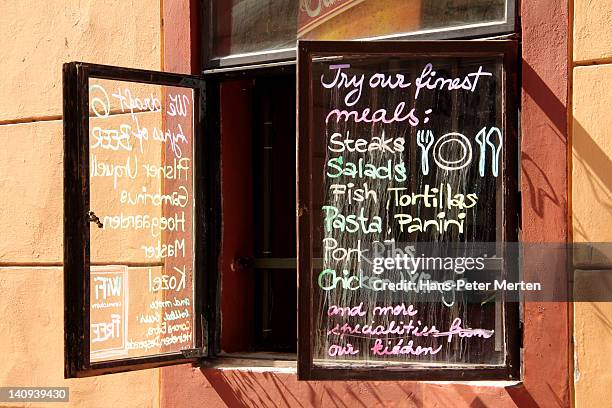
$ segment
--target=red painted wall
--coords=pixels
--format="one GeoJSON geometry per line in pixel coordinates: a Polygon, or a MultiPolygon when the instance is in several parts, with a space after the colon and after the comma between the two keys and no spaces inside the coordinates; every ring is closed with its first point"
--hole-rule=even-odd
{"type": "MultiPolygon", "coordinates": [[[[161,381],[161,404],[165,407],[369,407],[377,406],[398,407],[570,407],[569,346],[569,307],[565,303],[525,304],[525,328],[524,383],[516,387],[506,388],[409,382],[298,382],[294,375],[224,371],[179,366],[162,369],[161,381]]],[[[565,242],[568,238],[567,189],[567,118],[568,44],[568,3],[561,0],[523,0],[521,5],[523,48],[522,75],[523,79],[521,121],[522,141],[523,240],[530,242],[565,242]]],[[[188,0],[164,1],[164,61],[166,70],[188,72],[198,65],[192,59],[198,44],[197,25],[192,23],[199,10],[188,0]]]]}

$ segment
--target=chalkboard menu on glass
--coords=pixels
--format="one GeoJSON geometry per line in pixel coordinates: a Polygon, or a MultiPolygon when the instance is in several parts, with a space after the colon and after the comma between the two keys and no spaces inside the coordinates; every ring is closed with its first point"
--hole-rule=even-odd
{"type": "Polygon", "coordinates": [[[513,379],[519,378],[518,305],[504,301],[503,294],[492,291],[469,296],[462,290],[437,290],[443,286],[466,282],[479,274],[490,273],[503,278],[510,265],[503,255],[503,242],[517,241],[517,163],[516,45],[513,41],[445,42],[300,42],[298,67],[299,117],[298,153],[299,299],[299,375],[301,379],[513,379]]]}
{"type": "Polygon", "coordinates": [[[192,360],[206,353],[203,335],[205,323],[201,311],[201,262],[206,201],[204,192],[205,174],[200,165],[205,143],[200,136],[200,100],[203,90],[202,81],[194,77],[77,63],[64,66],[65,105],[66,199],[65,223],[66,299],[66,372],[68,376],[92,375],[144,364],[152,366],[192,360]]]}

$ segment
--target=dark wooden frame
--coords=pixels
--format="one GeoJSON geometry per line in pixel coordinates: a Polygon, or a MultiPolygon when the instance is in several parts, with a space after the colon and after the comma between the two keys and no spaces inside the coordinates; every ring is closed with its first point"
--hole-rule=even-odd
{"type": "MultiPolygon", "coordinates": [[[[441,364],[437,367],[418,365],[397,369],[387,369],[362,367],[350,368],[322,368],[313,366],[312,286],[313,280],[311,243],[312,223],[317,221],[311,200],[311,136],[309,132],[309,121],[311,116],[310,95],[310,63],[312,54],[349,55],[399,55],[421,57],[430,55],[451,57],[488,56],[503,56],[504,74],[504,96],[502,113],[504,117],[504,133],[506,140],[503,151],[503,172],[505,176],[503,183],[504,217],[504,242],[518,242],[518,132],[518,72],[519,62],[517,53],[518,42],[507,41],[426,41],[402,42],[300,41],[298,47],[298,156],[297,160],[298,262],[299,289],[298,298],[298,379],[303,380],[458,380],[521,380],[520,354],[521,339],[519,303],[504,302],[505,339],[508,349],[505,365],[473,368],[455,368],[441,364]]],[[[516,265],[506,264],[506,269],[515,270],[516,265]]]]}
{"type": "MultiPolygon", "coordinates": [[[[289,51],[277,52],[263,52],[256,55],[233,58],[230,60],[213,57],[213,11],[211,5],[215,0],[201,0],[201,42],[202,46],[201,59],[203,70],[226,69],[243,69],[255,64],[264,64],[295,63],[298,52],[298,48],[289,51]]],[[[519,25],[518,10],[519,1],[515,0],[506,0],[506,21],[500,24],[476,23],[465,27],[459,26],[447,28],[443,27],[415,33],[399,33],[394,36],[390,36],[389,40],[396,41],[445,40],[472,39],[513,34],[520,31],[516,29],[519,25]]]]}
{"type": "Polygon", "coordinates": [[[216,268],[214,245],[207,246],[209,238],[215,234],[215,188],[218,175],[215,169],[218,164],[218,155],[214,137],[202,138],[205,113],[205,83],[201,77],[76,62],[63,64],[64,166],[64,343],[65,378],[83,377],[190,362],[197,362],[199,358],[210,352],[207,341],[212,330],[210,319],[210,296],[216,292],[205,279],[216,274],[208,271],[216,268]],[[160,355],[90,363],[90,312],[90,222],[88,217],[90,193],[89,174],[89,78],[95,78],[190,88],[194,91],[194,233],[194,341],[196,348],[186,351],[160,355]]]}

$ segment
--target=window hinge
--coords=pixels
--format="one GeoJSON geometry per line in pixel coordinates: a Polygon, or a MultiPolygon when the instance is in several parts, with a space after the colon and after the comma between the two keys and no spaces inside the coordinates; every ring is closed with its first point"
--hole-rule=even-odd
{"type": "Polygon", "coordinates": [[[304,214],[308,212],[308,211],[307,207],[303,204],[298,204],[297,208],[296,209],[296,215],[299,217],[303,216],[304,214]]]}

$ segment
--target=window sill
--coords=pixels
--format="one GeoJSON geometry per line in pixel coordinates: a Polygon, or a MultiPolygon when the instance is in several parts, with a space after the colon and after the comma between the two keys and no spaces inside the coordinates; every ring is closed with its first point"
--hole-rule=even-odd
{"type": "Polygon", "coordinates": [[[439,385],[465,385],[470,386],[504,388],[521,386],[524,383],[521,381],[491,381],[484,380],[480,381],[417,381],[423,383],[439,385]]]}
{"type": "Polygon", "coordinates": [[[204,361],[203,367],[224,370],[251,372],[270,372],[288,374],[297,374],[297,367],[296,354],[256,352],[257,353],[220,353],[215,359],[204,361]]]}
{"type": "MultiPolygon", "coordinates": [[[[244,372],[267,373],[290,374],[297,375],[297,367],[296,354],[256,352],[252,353],[220,353],[215,359],[209,360],[205,360],[202,365],[203,367],[217,369],[223,371],[239,371],[244,372]]],[[[474,387],[482,387],[505,388],[521,386],[523,381],[489,381],[485,380],[479,381],[430,381],[424,380],[416,382],[425,384],[444,385],[464,385],[474,387]]]]}

